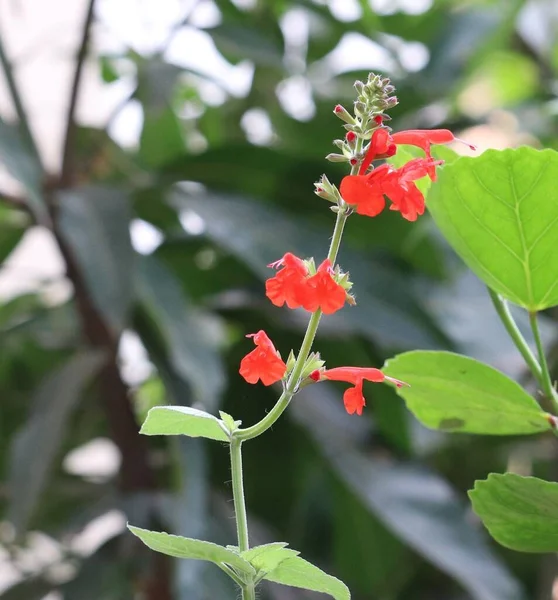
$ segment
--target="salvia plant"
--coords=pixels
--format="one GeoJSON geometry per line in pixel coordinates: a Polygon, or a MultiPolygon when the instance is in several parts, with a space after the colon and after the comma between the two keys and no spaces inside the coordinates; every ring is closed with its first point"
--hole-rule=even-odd
{"type": "MultiPolygon", "coordinates": [[[[352,113],[339,104],[332,111],[343,123],[345,138],[333,141],[339,152],[326,156],[329,161],[347,163],[350,170],[337,187],[324,174],[315,185],[315,195],[329,202],[336,219],[327,255],[317,258],[298,257],[286,248],[286,254],[268,267],[275,270],[265,284],[266,297],[276,306],[303,310],[310,314],[306,331],[298,351],[290,350],[285,361],[264,330],[246,335],[255,346],[241,361],[239,373],[250,384],[275,385],[282,391],[275,405],[259,422],[248,427],[222,411],[218,417],[193,408],[176,405],[151,408],[140,432],[147,435],[184,435],[211,439],[229,446],[237,544],[224,547],[208,542],[128,526],[151,549],[175,557],[213,562],[237,583],[244,600],[254,600],[258,584],[263,580],[325,593],[339,600],[350,598],[350,592],[342,582],[313,565],[281,541],[251,548],[243,488],[242,445],[268,431],[281,416],[301,388],[327,380],[347,383],[342,402],[349,414],[361,415],[366,404],[363,389],[364,381],[394,385],[416,418],[428,427],[447,432],[496,435],[524,435],[558,431],[558,395],[550,376],[538,324],[538,313],[558,304],[558,153],[525,147],[460,158],[448,149],[439,151],[434,146],[459,141],[448,129],[392,131],[387,111],[398,103],[390,81],[372,73],[366,82],[355,82],[357,96],[352,113]],[[330,365],[313,347],[320,319],[357,302],[348,272],[336,263],[345,225],[351,214],[380,218],[386,206],[412,222],[425,213],[425,193],[428,193],[428,208],[445,238],[467,265],[486,284],[496,312],[532,374],[537,398],[498,370],[466,356],[440,351],[411,351],[396,356],[383,366],[330,365]],[[508,302],[528,311],[535,353],[516,324],[508,302]]],[[[492,474],[469,493],[475,511],[497,542],[523,552],[558,552],[558,483],[508,473],[492,474]]]]}

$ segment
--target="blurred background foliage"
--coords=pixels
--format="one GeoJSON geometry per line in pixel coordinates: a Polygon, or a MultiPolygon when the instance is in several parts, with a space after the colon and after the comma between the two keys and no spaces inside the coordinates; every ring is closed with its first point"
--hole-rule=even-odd
{"type": "MultiPolygon", "coordinates": [[[[554,0],[143,0],[71,2],[77,15],[71,43],[57,50],[72,68],[64,85],[46,69],[38,97],[25,82],[26,61],[49,54],[61,29],[44,27],[23,50],[16,37],[34,10],[43,19],[62,18],[69,4],[5,0],[0,24],[2,75],[0,222],[1,452],[0,597],[9,600],[229,600],[236,592],[214,567],[154,555],[124,531],[125,521],[226,544],[235,543],[227,449],[197,440],[140,438],[137,428],[150,406],[167,403],[226,410],[248,426],[272,407],[278,391],[246,384],[238,375],[239,360],[252,346],[243,335],[265,328],[284,356],[299,346],[307,315],[273,308],[262,294],[268,264],[288,251],[322,260],[334,220],[326,202],[312,195],[313,183],[324,170],[337,183],[344,169],[322,160],[343,132],[331,111],[335,104],[353,102],[353,82],[373,69],[393,78],[401,104],[392,112],[394,129],[448,127],[482,149],[517,145],[557,148],[558,6],[554,0]],[[56,119],[41,94],[65,102],[56,151],[32,107],[41,102],[43,119],[56,119]],[[80,104],[102,106],[110,96],[110,111],[93,125],[80,116],[80,104]],[[27,267],[43,273],[33,285],[22,286],[27,267]],[[54,252],[62,270],[45,268],[54,252]],[[84,86],[93,73],[97,88],[84,86]]],[[[343,412],[340,389],[324,384],[302,391],[274,430],[245,446],[246,491],[253,544],[282,539],[349,585],[355,599],[404,600],[492,600],[547,599],[556,573],[555,558],[515,554],[494,545],[466,503],[465,491],[489,472],[511,470],[557,480],[557,455],[552,440],[441,435],[421,428],[389,387],[369,385],[369,405],[361,419],[343,412]]],[[[351,272],[359,305],[324,320],[315,345],[329,365],[379,366],[394,353],[415,348],[451,349],[485,360],[531,387],[527,373],[494,313],[482,285],[458,262],[426,216],[415,225],[387,213],[376,219],[350,218],[339,263],[351,272]]],[[[318,595],[271,585],[261,589],[262,600],[316,599],[318,595]]],[[[544,336],[552,345],[555,329],[550,313],[544,336]]]]}

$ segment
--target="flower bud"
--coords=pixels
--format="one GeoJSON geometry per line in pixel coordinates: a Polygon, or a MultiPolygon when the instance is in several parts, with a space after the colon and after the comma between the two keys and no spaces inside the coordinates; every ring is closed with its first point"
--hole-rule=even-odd
{"type": "Polygon", "coordinates": [[[347,158],[343,155],[334,153],[330,153],[324,158],[327,160],[336,163],[347,162],[347,158]]]}
{"type": "Polygon", "coordinates": [[[354,87],[357,92],[357,94],[361,95],[363,92],[365,85],[362,81],[358,80],[354,82],[354,87]]]}
{"type": "Polygon", "coordinates": [[[355,114],[362,117],[363,116],[368,113],[367,108],[367,107],[365,103],[361,101],[355,101],[354,106],[355,114]]]}
{"type": "Polygon", "coordinates": [[[357,138],[356,132],[350,131],[346,134],[346,140],[348,144],[352,145],[356,142],[357,138]]]}
{"type": "Polygon", "coordinates": [[[349,162],[351,166],[356,166],[358,163],[359,162],[357,158],[354,157],[350,159],[349,162]]]}
{"type": "Polygon", "coordinates": [[[340,139],[335,139],[337,140],[333,140],[333,144],[338,148],[342,150],[344,149],[345,145],[345,141],[340,139]]]}
{"type": "Polygon", "coordinates": [[[355,119],[343,106],[339,104],[335,106],[334,111],[333,111],[335,115],[346,123],[353,124],[355,123],[355,119]]]}

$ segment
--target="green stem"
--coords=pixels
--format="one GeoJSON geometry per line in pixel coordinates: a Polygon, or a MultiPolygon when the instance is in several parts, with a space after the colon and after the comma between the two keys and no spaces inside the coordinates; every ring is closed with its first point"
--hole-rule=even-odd
{"type": "Polygon", "coordinates": [[[529,312],[529,319],[538,353],[542,374],[542,379],[541,386],[545,395],[549,401],[551,401],[555,411],[558,412],[558,397],[556,391],[553,386],[540,333],[537,316],[537,312],[529,312]]]}
{"type": "MultiPolygon", "coordinates": [[[[232,477],[233,498],[236,522],[239,551],[242,552],[249,550],[249,542],[247,518],[243,484],[242,459],[241,447],[243,442],[240,439],[232,437],[230,444],[231,467],[232,477]]],[[[242,596],[242,600],[255,600],[255,587],[253,581],[241,583],[242,596]]]]}
{"type": "MultiPolygon", "coordinates": [[[[286,409],[298,387],[303,369],[312,347],[322,314],[321,310],[317,310],[311,317],[293,369],[283,392],[276,404],[268,414],[260,421],[254,425],[245,429],[240,429],[235,432],[236,440],[247,440],[252,439],[260,435],[272,426],[286,409]]],[[[333,266],[335,263],[340,246],[345,223],[348,216],[344,207],[340,207],[338,212],[334,230],[328,254],[328,258],[333,266]]]]}
{"type": "Polygon", "coordinates": [[[491,289],[487,288],[491,299],[498,315],[505,327],[510,337],[521,354],[536,380],[541,387],[544,387],[543,371],[537,359],[519,330],[506,302],[501,296],[491,289]]]}

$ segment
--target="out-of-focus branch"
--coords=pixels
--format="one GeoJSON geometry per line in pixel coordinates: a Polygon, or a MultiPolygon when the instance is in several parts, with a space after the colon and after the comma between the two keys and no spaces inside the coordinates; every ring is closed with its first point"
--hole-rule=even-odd
{"type": "Polygon", "coordinates": [[[85,19],[83,24],[80,45],[76,57],[75,68],[71,88],[66,120],[66,127],[63,148],[62,163],[60,179],[61,187],[69,187],[72,182],[73,164],[76,130],[75,115],[82,75],[84,62],[86,58],[89,43],[91,27],[93,20],[95,0],[89,0],[85,19]]]}
{"type": "Polygon", "coordinates": [[[30,128],[28,119],[13,73],[13,66],[6,52],[1,35],[0,36],[0,61],[7,84],[8,88],[19,122],[19,126],[25,140],[28,145],[30,150],[36,158],[39,164],[41,164],[39,153],[30,128]]]}

